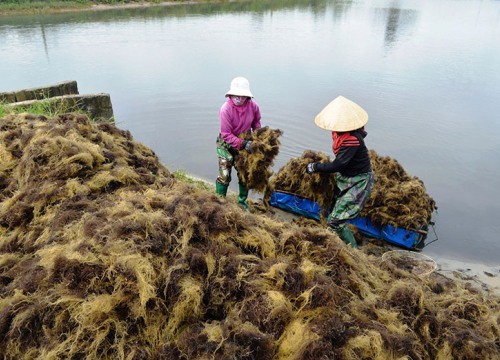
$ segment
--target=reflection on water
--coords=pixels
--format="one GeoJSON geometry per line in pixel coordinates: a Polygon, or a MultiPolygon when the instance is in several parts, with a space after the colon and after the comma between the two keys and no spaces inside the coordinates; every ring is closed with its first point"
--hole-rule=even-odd
{"type": "Polygon", "coordinates": [[[48,59],[48,49],[46,36],[45,32],[45,28],[44,24],[40,24],[41,31],[43,42],[45,53],[48,59]]]}
{"type": "Polygon", "coordinates": [[[384,43],[386,48],[389,49],[396,45],[398,41],[398,33],[410,31],[415,24],[417,19],[418,14],[416,10],[410,9],[401,9],[397,7],[391,7],[387,9],[383,9],[385,20],[385,30],[384,43]]]}
{"type": "MultiPolygon", "coordinates": [[[[253,16],[260,14],[291,10],[308,11],[319,16],[323,16],[327,7],[334,3],[335,5],[336,13],[342,13],[352,5],[353,1],[348,0],[344,1],[314,0],[285,0],[281,1],[269,0],[260,0],[258,1],[251,1],[220,3],[180,4],[150,7],[114,9],[102,11],[87,11],[62,13],[55,15],[23,16],[0,17],[0,26],[6,25],[28,27],[36,23],[43,22],[49,24],[71,24],[92,22],[93,23],[113,23],[140,19],[146,21],[162,20],[169,17],[180,19],[185,17],[218,15],[222,14],[249,13],[253,16]]],[[[0,35],[3,29],[0,28],[0,35]]]]}
{"type": "Polygon", "coordinates": [[[500,2],[484,0],[429,0],[329,1],[270,0],[210,4],[182,5],[36,16],[0,17],[0,91],[43,85],[65,80],[77,80],[81,92],[110,92],[119,127],[131,130],[135,139],[151,147],[171,170],[182,169],[213,182],[217,174],[215,139],[218,129],[218,113],[231,79],[239,74],[248,77],[263,114],[263,124],[284,130],[281,152],[275,163],[275,170],[308,148],[331,154],[331,136],[313,125],[313,117],[336,96],[343,95],[361,104],[369,114],[367,145],[379,153],[398,159],[410,173],[422,179],[439,206],[436,218],[439,240],[424,250],[428,253],[497,264],[500,252],[498,213],[500,169],[496,158],[500,151],[500,122],[496,121],[500,112],[500,2]]]}

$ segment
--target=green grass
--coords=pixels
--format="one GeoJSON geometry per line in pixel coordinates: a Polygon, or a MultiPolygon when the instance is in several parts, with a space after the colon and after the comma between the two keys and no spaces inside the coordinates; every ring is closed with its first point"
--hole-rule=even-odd
{"type": "Polygon", "coordinates": [[[77,113],[89,115],[84,112],[84,111],[69,107],[61,102],[55,102],[48,99],[45,99],[36,101],[32,104],[24,106],[20,106],[13,108],[8,104],[4,103],[0,103],[0,117],[11,114],[16,114],[27,113],[35,115],[44,115],[48,117],[54,117],[62,114],[69,113],[77,113]]]}
{"type": "Polygon", "coordinates": [[[16,14],[21,13],[39,13],[72,9],[82,9],[89,6],[93,3],[88,0],[77,0],[65,1],[47,0],[43,1],[21,0],[13,1],[15,0],[5,0],[0,3],[0,15],[16,14]]]}
{"type": "MultiPolygon", "coordinates": [[[[205,190],[215,194],[215,181],[211,183],[205,180],[194,177],[182,170],[177,170],[172,173],[173,177],[180,181],[191,185],[198,189],[205,190]]],[[[233,191],[229,190],[226,197],[230,203],[231,202],[236,203],[238,200],[238,193],[233,191]]],[[[250,198],[248,202],[253,202],[250,198]]]]}
{"type": "Polygon", "coordinates": [[[8,114],[7,107],[6,109],[6,104],[2,102],[0,102],[0,118],[1,118],[8,114]]]}
{"type": "MultiPolygon", "coordinates": [[[[68,10],[75,10],[89,8],[93,5],[100,4],[114,5],[146,2],[156,4],[166,1],[164,0],[97,0],[93,1],[89,0],[69,0],[65,1],[57,0],[0,0],[0,15],[27,14],[34,14],[56,12],[68,10]]],[[[183,0],[169,0],[173,2],[183,0]]]]}
{"type": "Polygon", "coordinates": [[[196,187],[196,188],[210,191],[215,192],[215,185],[213,185],[204,180],[195,178],[187,174],[185,171],[178,170],[173,173],[174,177],[179,180],[185,183],[188,183],[196,187]]]}
{"type": "Polygon", "coordinates": [[[34,103],[30,105],[19,107],[14,109],[13,112],[17,114],[20,113],[26,113],[38,115],[44,115],[49,117],[53,117],[63,113],[67,113],[69,109],[62,107],[58,105],[54,107],[50,100],[46,99],[47,100],[41,100],[34,103]]]}
{"type": "MultiPolygon", "coordinates": [[[[211,183],[205,180],[194,177],[182,170],[177,170],[172,173],[174,178],[184,183],[188,183],[198,189],[205,190],[215,194],[215,181],[211,183]]],[[[237,192],[232,191],[228,191],[226,198],[231,202],[237,202],[238,196],[237,192]]]]}

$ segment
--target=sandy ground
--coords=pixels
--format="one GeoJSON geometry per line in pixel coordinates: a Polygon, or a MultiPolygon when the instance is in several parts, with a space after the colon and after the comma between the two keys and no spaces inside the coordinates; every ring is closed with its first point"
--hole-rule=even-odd
{"type": "Polygon", "coordinates": [[[436,272],[448,278],[463,282],[474,288],[479,289],[493,295],[500,296],[500,266],[489,266],[482,264],[464,262],[450,259],[438,258],[439,259],[434,259],[438,265],[436,272]]]}

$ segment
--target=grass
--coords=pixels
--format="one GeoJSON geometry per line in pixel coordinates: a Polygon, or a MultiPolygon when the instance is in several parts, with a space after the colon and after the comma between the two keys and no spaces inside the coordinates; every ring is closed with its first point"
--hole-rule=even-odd
{"type": "Polygon", "coordinates": [[[72,9],[82,9],[90,6],[93,2],[86,0],[56,1],[50,0],[43,1],[21,0],[16,1],[12,0],[5,0],[0,3],[0,15],[16,14],[23,13],[40,13],[72,9]]]}
{"type": "MultiPolygon", "coordinates": [[[[147,0],[143,1],[125,0],[97,0],[93,1],[89,0],[70,0],[66,1],[52,0],[4,0],[0,2],[0,15],[27,14],[34,14],[55,12],[84,9],[89,8],[93,5],[99,4],[114,5],[140,3],[144,2],[154,4],[158,4],[166,0],[147,0]]],[[[175,2],[181,0],[169,0],[175,2]]]]}
{"type": "Polygon", "coordinates": [[[211,191],[215,191],[215,186],[211,184],[204,180],[195,178],[189,175],[184,171],[180,170],[176,170],[173,174],[176,179],[185,183],[188,183],[196,187],[196,188],[211,191]]]}
{"type": "Polygon", "coordinates": [[[0,102],[0,118],[6,115],[15,114],[27,113],[35,115],[44,115],[48,117],[54,117],[62,114],[69,113],[76,113],[89,115],[82,111],[66,105],[62,102],[55,102],[48,99],[39,100],[29,105],[16,107],[11,107],[9,104],[0,102]]]}
{"type": "Polygon", "coordinates": [[[0,118],[1,118],[8,114],[8,111],[6,107],[6,104],[2,102],[0,102],[0,118]]]}
{"type": "MultiPolygon", "coordinates": [[[[173,172],[174,178],[184,183],[190,184],[196,188],[201,190],[205,190],[215,194],[215,181],[212,183],[202,179],[194,177],[190,175],[186,172],[182,170],[177,170],[173,172]]],[[[236,202],[238,197],[237,193],[229,190],[226,197],[230,202],[236,202]]]]}

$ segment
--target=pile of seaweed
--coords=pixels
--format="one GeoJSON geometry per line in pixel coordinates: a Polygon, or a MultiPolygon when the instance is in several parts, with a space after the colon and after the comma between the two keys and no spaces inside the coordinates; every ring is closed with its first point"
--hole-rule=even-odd
{"type": "Polygon", "coordinates": [[[498,298],[474,292],[455,282],[443,283],[432,277],[420,278],[347,247],[335,234],[323,229],[278,222],[265,216],[246,213],[225,199],[174,179],[151,150],[134,141],[128,133],[108,124],[93,124],[84,116],[69,115],[48,119],[38,115],[0,118],[0,357],[7,359],[87,358],[92,359],[393,359],[495,359],[500,355],[499,329],[500,311],[498,298]]]}
{"type": "Polygon", "coordinates": [[[426,227],[431,220],[433,212],[437,209],[435,201],[427,192],[422,180],[417,177],[409,175],[398,161],[387,156],[379,156],[374,150],[370,150],[370,156],[373,170],[376,176],[376,181],[370,198],[360,214],[369,218],[372,222],[382,225],[390,224],[396,227],[401,227],[407,229],[420,229],[426,227]]]}
{"type": "Polygon", "coordinates": [[[303,198],[310,199],[318,203],[321,208],[326,210],[330,209],[334,198],[335,184],[335,178],[331,174],[321,173],[315,173],[309,176],[305,171],[308,164],[312,162],[331,162],[330,158],[323,153],[310,150],[306,150],[300,157],[291,159],[280,169],[276,175],[272,177],[270,181],[274,190],[292,194],[303,198]]]}
{"type": "MultiPolygon", "coordinates": [[[[397,160],[387,156],[383,157],[378,155],[374,150],[369,150],[372,166],[375,176],[375,184],[370,198],[362,210],[361,215],[369,219],[375,224],[383,226],[387,224],[408,229],[422,229],[430,223],[433,212],[437,209],[435,201],[427,192],[423,182],[417,177],[409,175],[397,160]]],[[[306,150],[301,157],[290,159],[270,181],[274,190],[290,193],[317,202],[322,209],[330,210],[335,194],[335,177],[331,174],[316,173],[310,176],[305,171],[307,164],[313,162],[330,162],[329,157],[322,153],[310,150],[306,150]]]]}
{"type": "Polygon", "coordinates": [[[279,152],[280,143],[279,138],[283,133],[281,130],[267,127],[263,127],[254,131],[245,133],[240,136],[245,140],[252,141],[250,152],[244,151],[239,152],[235,159],[235,168],[237,169],[239,178],[242,183],[246,185],[248,189],[252,189],[259,192],[264,193],[265,196],[270,197],[271,191],[269,180],[273,173],[272,167],[275,159],[279,152]]]}

